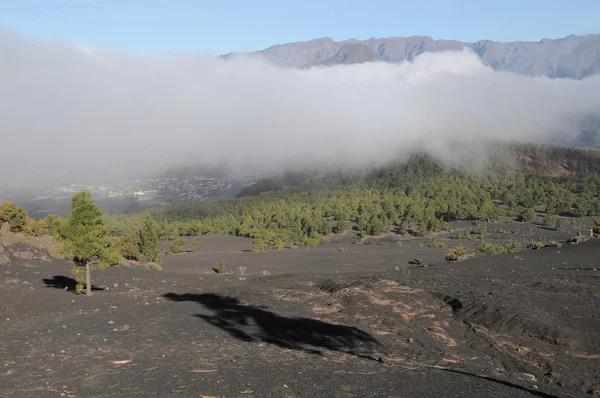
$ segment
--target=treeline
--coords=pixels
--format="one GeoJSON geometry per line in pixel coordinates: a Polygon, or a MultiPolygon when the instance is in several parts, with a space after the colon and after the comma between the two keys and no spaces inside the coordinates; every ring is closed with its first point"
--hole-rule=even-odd
{"type": "MultiPolygon", "coordinates": [[[[290,174],[273,185],[262,182],[250,192],[257,194],[230,199],[215,199],[191,202],[124,215],[106,215],[104,219],[109,234],[117,240],[124,257],[133,259],[144,258],[141,231],[151,227],[159,240],[173,240],[180,236],[194,236],[208,234],[227,234],[253,238],[256,251],[299,245],[315,245],[323,242],[323,237],[332,233],[342,233],[353,226],[359,235],[378,235],[389,231],[420,236],[446,229],[450,220],[492,220],[502,216],[509,216],[521,221],[530,221],[537,210],[545,211],[548,221],[555,215],[575,217],[600,215],[600,158],[596,152],[546,146],[513,144],[497,147],[491,162],[474,174],[471,170],[446,167],[428,155],[414,155],[405,162],[360,172],[337,171],[325,173],[306,172],[290,174]]],[[[55,219],[50,216],[43,220],[30,220],[12,205],[0,212],[0,222],[3,213],[21,220],[12,227],[19,232],[37,234],[51,229],[55,219]]]]}
{"type": "MultiPolygon", "coordinates": [[[[345,232],[353,222],[359,235],[377,235],[392,230],[404,234],[423,235],[445,229],[447,221],[460,220],[491,220],[501,216],[511,216],[523,221],[531,219],[538,207],[548,214],[575,217],[600,215],[600,175],[589,171],[600,167],[595,153],[577,150],[531,146],[529,151],[530,159],[541,159],[548,162],[559,154],[561,167],[565,168],[565,162],[575,160],[577,153],[585,164],[570,176],[553,177],[539,172],[518,172],[504,164],[490,167],[478,176],[463,170],[445,168],[428,156],[414,156],[405,163],[386,166],[364,173],[333,172],[322,175],[314,175],[305,180],[282,189],[234,199],[198,201],[148,211],[157,222],[159,239],[166,240],[181,235],[228,234],[254,238],[256,251],[297,245],[313,245],[322,242],[325,234],[345,232]]],[[[107,223],[113,234],[117,235],[126,233],[140,224],[146,212],[130,215],[109,217],[107,223]]]]}

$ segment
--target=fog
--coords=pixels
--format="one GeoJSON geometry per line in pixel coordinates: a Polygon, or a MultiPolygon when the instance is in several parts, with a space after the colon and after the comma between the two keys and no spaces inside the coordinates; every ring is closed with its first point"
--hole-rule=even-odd
{"type": "Polygon", "coordinates": [[[237,59],[227,61],[212,57],[182,54],[164,54],[144,57],[67,43],[38,41],[0,30],[0,183],[25,185],[43,183],[94,181],[159,170],[165,167],[198,162],[220,164],[225,163],[242,170],[278,169],[299,166],[353,166],[383,162],[408,154],[414,147],[425,149],[450,162],[481,151],[487,139],[539,141],[557,134],[577,134],[573,123],[579,116],[600,110],[600,75],[582,81],[527,77],[505,72],[497,72],[482,64],[477,55],[467,52],[423,54],[411,63],[395,64],[377,63],[302,70],[280,69],[259,60],[237,59]],[[462,151],[447,145],[458,142],[462,151]]]}

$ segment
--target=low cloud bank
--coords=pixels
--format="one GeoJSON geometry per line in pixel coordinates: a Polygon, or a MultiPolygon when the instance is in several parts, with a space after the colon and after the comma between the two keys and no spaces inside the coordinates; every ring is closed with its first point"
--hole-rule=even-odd
{"type": "Polygon", "coordinates": [[[0,183],[22,185],[59,182],[82,182],[121,177],[189,163],[225,163],[242,170],[291,167],[361,165],[387,161],[407,153],[417,145],[450,162],[479,151],[487,140],[543,141],[547,137],[578,134],[574,120],[600,109],[600,75],[579,81],[527,77],[506,72],[497,72],[482,64],[478,56],[470,52],[424,53],[412,63],[393,64],[375,63],[303,70],[280,69],[259,60],[239,59],[227,61],[215,58],[177,54],[141,57],[65,43],[41,42],[0,31],[0,183]],[[449,150],[448,144],[458,142],[463,150],[449,150]]]}

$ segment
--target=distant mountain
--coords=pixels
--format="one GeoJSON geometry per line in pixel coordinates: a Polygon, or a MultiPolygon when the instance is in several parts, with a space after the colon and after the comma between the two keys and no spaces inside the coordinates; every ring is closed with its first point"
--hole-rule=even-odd
{"type": "Polygon", "coordinates": [[[384,61],[384,58],[375,53],[366,45],[359,43],[350,43],[348,44],[344,44],[336,54],[329,58],[309,64],[306,67],[318,65],[330,66],[340,64],[352,64],[369,62],[380,61],[384,61]]]}
{"type": "MultiPolygon", "coordinates": [[[[536,42],[515,42],[507,43],[484,40],[472,43],[449,40],[435,40],[429,37],[413,36],[414,37],[373,38],[363,41],[353,39],[337,42],[330,38],[323,38],[309,41],[276,45],[261,51],[243,54],[253,57],[263,58],[275,65],[282,67],[300,68],[321,65],[350,64],[380,60],[395,63],[412,60],[418,55],[425,52],[458,51],[468,47],[479,55],[484,63],[500,70],[505,70],[530,76],[543,75],[553,78],[571,78],[580,79],[600,72],[600,34],[583,36],[574,35],[554,40],[546,39],[536,42]]],[[[223,56],[226,60],[240,53],[231,53],[223,56]]]]}

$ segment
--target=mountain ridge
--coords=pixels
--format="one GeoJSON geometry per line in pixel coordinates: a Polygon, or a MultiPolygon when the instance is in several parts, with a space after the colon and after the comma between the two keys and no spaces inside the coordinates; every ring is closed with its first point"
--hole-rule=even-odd
{"type": "Polygon", "coordinates": [[[466,48],[476,53],[484,63],[498,69],[531,76],[542,75],[552,78],[568,78],[581,79],[600,72],[600,34],[591,34],[583,36],[571,35],[556,39],[543,39],[539,41],[526,41],[504,42],[488,40],[481,40],[474,42],[465,42],[454,40],[434,39],[428,36],[393,37],[385,38],[372,38],[365,40],[351,39],[336,41],[329,37],[320,38],[307,41],[278,44],[259,51],[252,52],[224,54],[223,58],[228,59],[241,55],[262,59],[277,66],[287,68],[303,68],[318,65],[330,65],[359,63],[377,60],[394,63],[413,60],[418,55],[425,52],[459,51],[466,48]],[[375,56],[365,56],[366,48],[375,56]],[[348,45],[354,45],[354,50],[348,51],[348,45]]]}

